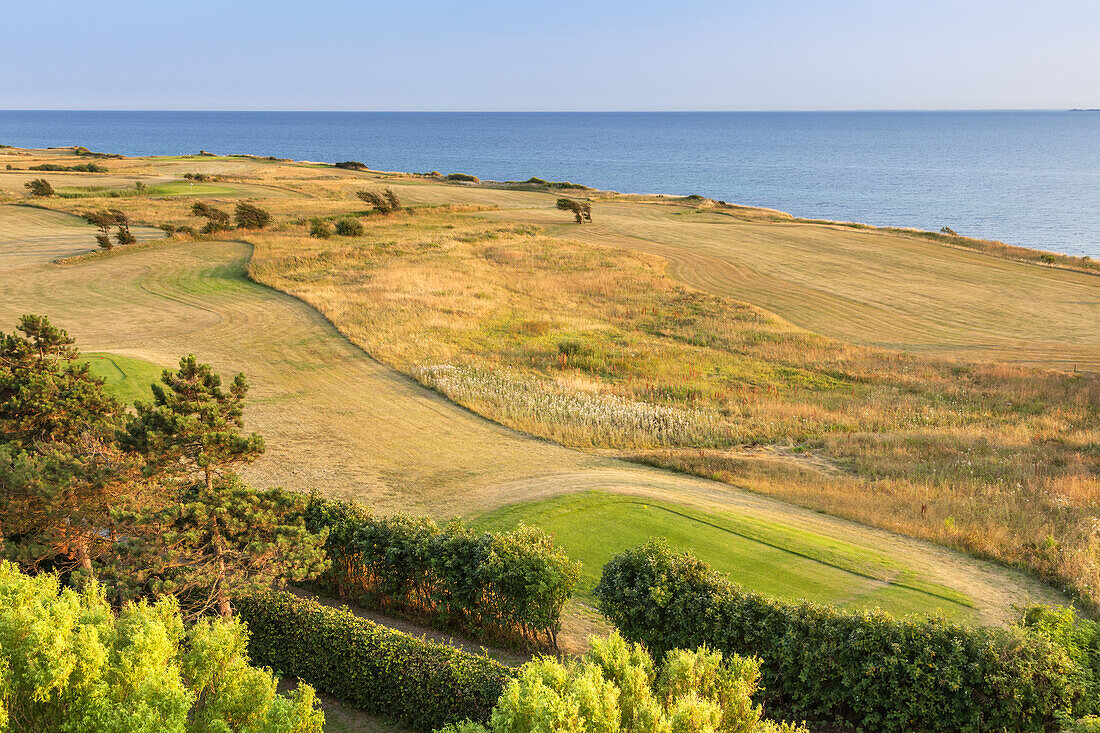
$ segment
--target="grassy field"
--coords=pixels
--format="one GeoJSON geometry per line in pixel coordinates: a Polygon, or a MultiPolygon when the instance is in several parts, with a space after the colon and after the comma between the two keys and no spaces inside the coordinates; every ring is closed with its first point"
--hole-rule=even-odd
{"type": "MultiPolygon", "coordinates": [[[[142,383],[190,351],[225,374],[244,370],[252,385],[249,427],[265,433],[270,451],[246,472],[249,481],[360,499],[379,509],[479,516],[483,526],[540,523],[583,562],[585,595],[610,553],[658,535],[701,556],[752,590],[902,613],[933,611],[985,623],[1005,623],[1027,602],[1065,603],[1066,598],[1028,575],[896,532],[1037,570],[1095,600],[1100,552],[1091,528],[1097,515],[1098,409],[1098,337],[1086,327],[1097,307],[1095,276],[998,259],[894,233],[795,222],[770,211],[726,209],[684,200],[596,196],[594,224],[577,227],[553,207],[557,192],[444,184],[427,179],[233,157],[106,160],[107,175],[44,174],[74,186],[169,186],[165,195],[35,200],[57,211],[0,204],[0,330],[10,329],[22,312],[46,313],[73,334],[111,390],[127,401],[143,395],[142,383]],[[269,231],[228,233],[222,240],[164,242],[49,264],[94,249],[93,230],[66,213],[107,206],[129,212],[143,240],[160,235],[153,225],[196,226],[181,176],[189,171],[215,175],[228,192],[195,194],[227,210],[245,196],[276,215],[269,231]],[[392,186],[413,211],[382,218],[353,197],[355,189],[392,186]],[[364,237],[321,240],[305,236],[311,220],[348,217],[365,223],[364,237]],[[1068,366],[1073,360],[1082,372],[1042,371],[1023,365],[1068,366]]],[[[388,730],[386,724],[333,710],[332,730],[388,730]]],[[[37,162],[82,162],[61,152],[8,151],[22,168],[37,162]]],[[[22,204],[24,171],[0,171],[0,191],[22,204]]]]}
{"type": "MultiPolygon", "coordinates": [[[[427,179],[235,158],[108,161],[121,172],[155,181],[196,171],[219,175],[219,183],[280,192],[263,202],[277,217],[267,232],[233,233],[253,245],[197,243],[89,260],[49,275],[69,277],[62,303],[80,298],[80,283],[110,269],[131,302],[161,295],[154,332],[179,346],[202,332],[202,346],[253,377],[259,402],[255,419],[275,434],[273,455],[256,466],[254,475],[288,485],[323,484],[332,493],[365,496],[381,506],[473,511],[575,490],[608,488],[719,508],[715,485],[657,471],[628,470],[611,455],[699,474],[851,518],[1021,564],[1087,588],[1093,573],[1090,520],[1095,492],[1096,381],[1093,375],[1035,371],[1024,367],[969,366],[851,344],[817,335],[752,304],[685,285],[671,254],[642,251],[677,226],[693,233],[669,244],[687,261],[714,241],[751,235],[789,240],[788,262],[799,240],[809,261],[836,237],[840,252],[849,236],[871,238],[853,258],[875,272],[907,272],[919,256],[927,269],[949,252],[968,259],[967,279],[1004,266],[1050,279],[1038,301],[1070,297],[1088,275],[1000,260],[895,234],[803,223],[758,210],[724,209],[685,200],[598,196],[596,224],[576,228],[552,207],[556,192],[441,184],[427,179]],[[301,297],[367,352],[473,410],[511,427],[588,451],[568,451],[489,425],[359,356],[332,359],[316,348],[292,351],[263,330],[289,330],[279,341],[324,322],[300,323],[275,304],[280,296],[243,280],[246,262],[251,277],[301,297]],[[391,185],[415,212],[380,218],[352,196],[356,188],[391,185]],[[356,216],[368,227],[365,237],[318,240],[305,236],[310,220],[356,216]],[[356,363],[352,377],[304,368],[319,358],[356,363]],[[378,406],[377,375],[401,386],[387,404],[378,406]],[[455,418],[454,428],[407,436],[455,418]],[[241,304],[254,298],[267,302],[258,313],[241,304]],[[347,400],[322,397],[352,388],[347,400]],[[380,372],[366,379],[363,362],[380,372]]],[[[183,196],[116,200],[137,222],[195,225],[183,196]]],[[[820,276],[841,290],[849,276],[849,300],[887,299],[898,287],[840,268],[820,276]]],[[[176,357],[123,330],[92,347],[161,364],[176,357]]],[[[906,283],[925,294],[892,306],[932,322],[940,297],[930,275],[906,283]]],[[[811,264],[786,279],[820,291],[811,264]]],[[[149,331],[144,305],[118,321],[149,331]]],[[[50,199],[49,206],[78,212],[88,201],[50,199]]],[[[1076,328],[1063,308],[1064,334],[1076,328]]],[[[98,333],[81,314],[81,327],[98,333]]]]}
{"type": "MultiPolygon", "coordinates": [[[[27,255],[1,273],[14,285],[0,299],[0,322],[12,324],[21,312],[46,312],[75,335],[86,350],[144,360],[152,364],[171,364],[181,355],[193,351],[225,374],[241,369],[249,375],[253,393],[248,425],[265,433],[270,451],[246,472],[253,483],[308,490],[318,488],[333,496],[354,496],[379,508],[425,510],[435,514],[478,513],[508,504],[582,490],[629,493],[782,525],[874,550],[975,600],[977,617],[984,622],[1001,622],[1013,616],[1012,605],[1040,598],[1057,601],[1057,594],[1017,573],[931,546],[688,476],[667,473],[557,446],[487,422],[376,362],[346,340],[315,311],[295,299],[247,280],[244,270],[251,248],[235,242],[182,243],[94,257],[63,267],[27,255]]],[[[20,248],[25,238],[17,227],[9,227],[0,238],[0,252],[20,248]]],[[[71,252],[90,230],[73,226],[71,252]]],[[[34,220],[39,210],[17,208],[34,220]]]]}
{"type": "Polygon", "coordinates": [[[592,594],[604,564],[619,552],[639,546],[652,537],[664,537],[673,548],[688,550],[746,588],[788,600],[810,600],[853,608],[879,607],[894,614],[935,611],[963,621],[973,616],[973,602],[966,596],[923,578],[880,554],[837,539],[728,513],[703,511],[652,499],[592,492],[503,507],[479,517],[474,526],[494,531],[512,528],[521,523],[551,531],[570,556],[583,562],[578,594],[589,603],[596,602],[592,594]]]}

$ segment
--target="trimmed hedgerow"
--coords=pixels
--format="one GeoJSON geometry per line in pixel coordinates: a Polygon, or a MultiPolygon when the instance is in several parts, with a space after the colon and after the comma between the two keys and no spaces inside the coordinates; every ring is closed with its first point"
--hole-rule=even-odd
{"type": "Polygon", "coordinates": [[[579,563],[570,560],[546,532],[529,526],[502,533],[474,532],[455,520],[442,527],[428,517],[397,516],[375,517],[362,505],[313,497],[306,513],[306,524],[315,531],[328,530],[326,550],[332,562],[330,570],[318,582],[325,589],[355,600],[362,605],[408,615],[420,621],[445,628],[458,628],[475,637],[518,637],[532,643],[540,644],[540,637],[554,647],[561,624],[561,613],[579,578],[579,563]]]}
{"type": "Polygon", "coordinates": [[[772,713],[825,726],[860,731],[904,732],[915,731],[1040,731],[1054,729],[1060,719],[1090,711],[1085,672],[1062,648],[1027,630],[971,628],[936,619],[896,620],[880,612],[855,613],[810,603],[788,604],[745,591],[689,554],[675,554],[663,543],[653,542],[615,557],[606,566],[596,590],[601,609],[628,639],[645,643],[656,657],[676,647],[689,648],[705,645],[727,654],[754,655],[760,659],[767,704],[772,713]]]}
{"type": "Polygon", "coordinates": [[[493,660],[466,653],[444,645],[425,641],[357,617],[344,610],[331,608],[283,591],[270,591],[234,599],[234,604],[250,631],[249,654],[254,661],[298,678],[326,693],[367,712],[396,719],[420,731],[431,731],[452,722],[467,719],[486,722],[513,670],[493,660]]]}

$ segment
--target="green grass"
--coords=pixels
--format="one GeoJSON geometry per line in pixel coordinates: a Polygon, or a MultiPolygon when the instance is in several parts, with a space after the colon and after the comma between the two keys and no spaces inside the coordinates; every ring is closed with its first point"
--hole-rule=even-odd
{"type": "Polygon", "coordinates": [[[128,405],[138,400],[149,400],[152,396],[150,384],[158,380],[164,368],[145,360],[104,352],[94,352],[81,355],[84,361],[89,362],[92,373],[105,380],[105,392],[128,405]]]}
{"type": "Polygon", "coordinates": [[[551,531],[570,557],[583,562],[578,594],[590,602],[604,564],[616,553],[639,545],[652,537],[664,537],[674,548],[688,550],[745,588],[786,600],[804,599],[859,609],[877,607],[895,615],[938,612],[961,621],[973,618],[972,604],[965,595],[931,582],[880,554],[844,541],[789,527],[726,513],[711,513],[675,504],[622,495],[588,492],[504,507],[476,518],[475,525],[481,529],[501,530],[523,523],[551,531]]]}
{"type": "Polygon", "coordinates": [[[124,198],[151,196],[208,195],[235,195],[241,192],[232,186],[206,183],[192,183],[188,181],[173,181],[150,185],[143,189],[137,189],[136,187],[76,186],[59,187],[56,193],[62,198],[90,198],[101,197],[124,198]]]}

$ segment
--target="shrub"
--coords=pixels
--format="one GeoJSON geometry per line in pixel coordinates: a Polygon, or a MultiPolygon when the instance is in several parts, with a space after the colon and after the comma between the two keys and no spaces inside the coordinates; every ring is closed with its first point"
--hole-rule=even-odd
{"type": "Polygon", "coordinates": [[[820,725],[878,731],[1010,731],[1051,729],[1057,720],[1086,709],[1084,674],[1064,650],[1027,630],[971,628],[936,619],[895,620],[880,612],[854,613],[808,603],[790,605],[743,591],[689,554],[673,554],[666,545],[655,542],[617,556],[606,565],[596,591],[601,609],[628,639],[645,643],[655,655],[673,648],[705,644],[724,653],[753,655],[760,658],[766,701],[792,719],[806,718],[820,725]]]}
{"type": "Polygon", "coordinates": [[[333,232],[331,226],[326,222],[322,220],[315,220],[311,222],[309,234],[310,232],[310,236],[325,239],[331,237],[333,232]]]}
{"type": "Polygon", "coordinates": [[[104,173],[108,171],[106,167],[93,164],[81,164],[70,166],[65,166],[57,164],[39,164],[41,165],[30,166],[28,170],[41,171],[75,172],[104,173]]]}
{"type": "Polygon", "coordinates": [[[359,504],[313,498],[307,511],[307,526],[313,531],[329,531],[326,549],[333,566],[321,581],[341,595],[353,595],[364,605],[402,612],[437,625],[459,627],[475,636],[508,633],[537,643],[540,633],[555,647],[563,606],[571,596],[579,575],[579,564],[569,560],[546,533],[534,528],[521,527],[509,533],[476,533],[453,521],[441,529],[431,518],[402,516],[377,518],[359,504]]]}
{"type": "Polygon", "coordinates": [[[55,194],[53,187],[46,179],[39,178],[28,181],[23,185],[33,196],[42,197],[48,197],[55,194]]]}
{"type": "Polygon", "coordinates": [[[246,651],[248,630],[238,621],[205,619],[186,629],[174,602],[167,599],[151,606],[143,603],[124,607],[116,618],[99,586],[91,583],[81,594],[69,589],[61,590],[55,575],[45,574],[33,578],[20,574],[11,564],[1,563],[0,576],[0,730],[6,730],[5,717],[13,731],[173,731],[180,733],[245,730],[267,733],[321,733],[324,717],[309,686],[304,684],[288,697],[279,695],[271,671],[251,666],[246,651]]]}
{"type": "Polygon", "coordinates": [[[384,191],[383,195],[388,205],[390,212],[395,212],[401,210],[401,205],[397,195],[392,188],[387,187],[384,191]]]}
{"type": "Polygon", "coordinates": [[[335,227],[335,234],[342,236],[361,236],[364,232],[364,228],[362,223],[355,219],[349,218],[345,218],[336,222],[335,227]]]}
{"type": "Polygon", "coordinates": [[[547,186],[549,185],[549,181],[542,179],[538,177],[533,176],[522,183],[538,185],[547,186]]]}
{"type": "Polygon", "coordinates": [[[192,173],[188,172],[183,174],[183,179],[199,182],[204,182],[210,180],[210,178],[207,174],[201,173],[192,173]]]}
{"type": "Polygon", "coordinates": [[[339,169],[354,170],[367,170],[367,166],[361,162],[357,161],[344,161],[335,163],[334,167],[339,169]]]}
{"type": "Polygon", "coordinates": [[[460,173],[453,173],[445,176],[445,180],[456,182],[463,182],[480,183],[480,179],[476,176],[460,173]]]}
{"type": "Polygon", "coordinates": [[[235,605],[251,631],[249,650],[255,659],[299,678],[340,699],[370,713],[396,719],[426,732],[461,719],[486,721],[512,671],[489,658],[474,656],[447,646],[418,639],[339,610],[285,592],[273,591],[235,599],[235,605]]]}
{"type": "Polygon", "coordinates": [[[590,649],[580,661],[564,663],[547,656],[523,665],[514,679],[509,681],[491,716],[488,728],[471,721],[446,726],[441,733],[505,733],[535,731],[547,733],[669,733],[682,731],[696,733],[805,733],[803,728],[762,720],[762,708],[752,702],[759,678],[759,664],[754,660],[734,656],[724,661],[721,654],[702,648],[695,651],[672,650],[658,668],[642,645],[628,643],[616,632],[609,639],[589,638],[590,649]]]}
{"type": "Polygon", "coordinates": [[[261,229],[267,226],[271,221],[271,216],[269,212],[253,205],[243,202],[237,202],[235,209],[235,220],[237,228],[246,229],[261,229]]]}

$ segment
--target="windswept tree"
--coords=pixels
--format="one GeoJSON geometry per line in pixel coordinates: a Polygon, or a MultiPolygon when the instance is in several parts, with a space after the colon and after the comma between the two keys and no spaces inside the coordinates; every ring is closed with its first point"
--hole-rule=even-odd
{"type": "Polygon", "coordinates": [[[116,209],[84,212],[81,216],[87,222],[98,228],[100,232],[96,237],[97,242],[101,248],[109,250],[113,248],[110,236],[111,227],[117,227],[117,232],[115,236],[117,243],[121,246],[132,244],[136,242],[136,238],[132,234],[129,228],[130,224],[128,216],[123,211],[116,209]]]}
{"type": "Polygon", "coordinates": [[[559,210],[572,212],[575,217],[575,221],[579,224],[592,221],[591,208],[591,204],[586,201],[580,201],[563,197],[558,199],[555,206],[559,210]]]}
{"type": "Polygon", "coordinates": [[[191,215],[194,216],[207,219],[207,222],[200,231],[205,234],[212,234],[221,231],[226,231],[231,228],[230,223],[231,219],[228,213],[210,204],[200,201],[192,203],[191,211],[191,215]]]}
{"type": "Polygon", "coordinates": [[[97,242],[100,247],[107,250],[112,249],[113,245],[110,237],[111,229],[115,223],[114,215],[110,211],[104,210],[99,211],[91,211],[83,213],[82,216],[86,222],[98,228],[100,233],[96,235],[97,242]]]}
{"type": "Polygon", "coordinates": [[[357,197],[370,205],[377,211],[384,214],[400,211],[401,207],[400,201],[396,193],[390,188],[386,188],[380,193],[376,191],[364,190],[360,190],[356,192],[357,197]]]}
{"type": "Polygon", "coordinates": [[[121,423],[122,407],[102,391],[102,383],[79,358],[73,339],[43,316],[24,315],[15,334],[0,334],[0,528],[8,540],[4,553],[26,567],[49,566],[63,571],[78,570],[87,575],[93,574],[92,560],[112,547],[112,508],[127,505],[145,486],[133,457],[122,454],[115,443],[115,432],[121,423]]]}
{"type": "Polygon", "coordinates": [[[47,179],[38,178],[26,182],[24,186],[33,196],[40,197],[47,197],[55,195],[55,191],[47,179]]]}
{"type": "Polygon", "coordinates": [[[116,235],[116,242],[121,246],[133,244],[137,241],[129,229],[130,224],[128,216],[122,211],[115,209],[109,211],[114,217],[115,224],[117,228],[116,235]]]}
{"type": "Polygon", "coordinates": [[[237,227],[243,229],[262,229],[271,223],[271,214],[265,210],[251,204],[244,202],[237,202],[235,209],[235,222],[237,227]]]}
{"type": "Polygon", "coordinates": [[[149,511],[136,511],[120,517],[124,524],[135,528],[134,538],[119,557],[118,580],[130,582],[137,594],[174,595],[196,613],[214,607],[222,617],[232,615],[232,593],[267,586],[286,577],[298,580],[318,574],[325,567],[324,535],[307,532],[300,514],[305,497],[278,490],[257,492],[246,489],[232,470],[251,462],[264,452],[264,441],[258,433],[243,433],[243,407],[248,385],[243,374],[238,374],[227,391],[214,371],[191,355],[181,359],[179,370],[166,370],[153,389],[153,402],[137,404],[137,412],[122,438],[123,445],[157,468],[176,483],[175,501],[149,511]]]}

